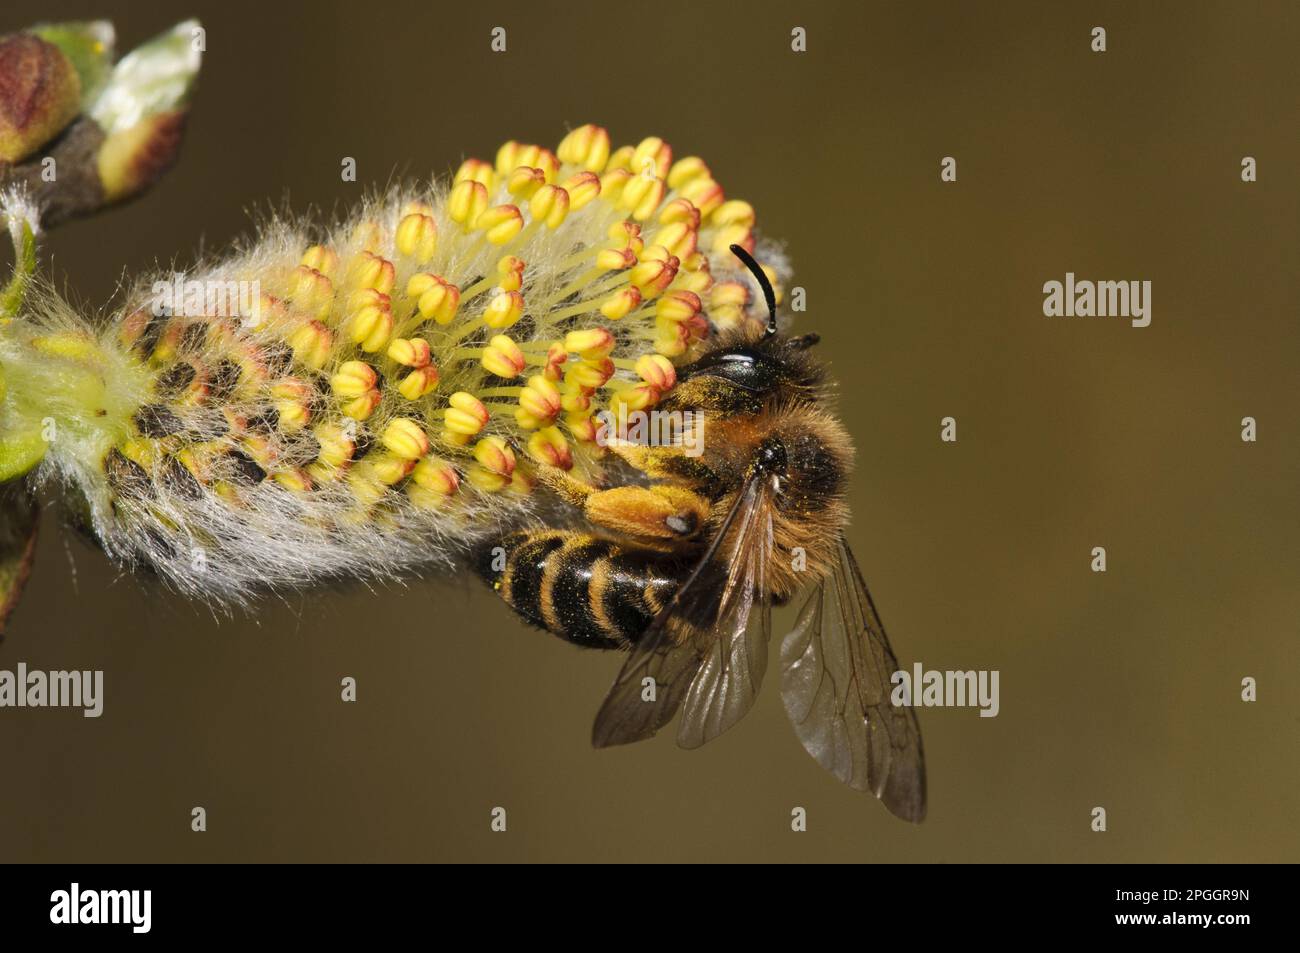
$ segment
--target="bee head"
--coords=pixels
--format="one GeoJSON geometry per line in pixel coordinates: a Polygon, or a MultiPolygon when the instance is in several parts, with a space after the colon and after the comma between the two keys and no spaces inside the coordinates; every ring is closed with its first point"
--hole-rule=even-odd
{"type": "Polygon", "coordinates": [[[774,398],[795,397],[815,402],[823,383],[823,373],[807,352],[819,339],[815,333],[793,338],[783,334],[777,328],[774,293],[766,275],[750,255],[737,244],[731,249],[747,266],[762,289],[768,308],[768,322],[764,331],[756,333],[751,329],[720,335],[695,361],[677,369],[678,388],[674,395],[677,402],[730,414],[750,414],[759,412],[774,398]]]}

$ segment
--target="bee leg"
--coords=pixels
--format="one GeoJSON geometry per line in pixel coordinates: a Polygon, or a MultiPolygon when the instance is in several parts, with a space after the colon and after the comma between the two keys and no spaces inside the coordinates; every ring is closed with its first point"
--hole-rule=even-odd
{"type": "Polygon", "coordinates": [[[673,484],[658,484],[647,487],[627,486],[594,492],[586,498],[583,508],[584,516],[597,525],[648,541],[685,540],[696,536],[704,524],[709,512],[709,502],[691,490],[673,484]]]}
{"type": "Polygon", "coordinates": [[[676,485],[626,486],[603,490],[574,478],[566,472],[554,467],[542,466],[537,469],[539,480],[566,502],[582,510],[587,519],[597,525],[648,541],[689,539],[697,534],[708,514],[709,504],[705,499],[688,489],[676,485]]]}
{"type": "Polygon", "coordinates": [[[632,645],[674,593],[690,564],[648,550],[631,548],[586,533],[563,530],[520,531],[481,548],[474,556],[474,569],[522,619],[577,645],[600,648],[620,648],[632,645]]]}
{"type": "Polygon", "coordinates": [[[539,464],[536,469],[536,474],[540,482],[567,503],[581,509],[589,497],[599,492],[598,488],[574,477],[565,471],[551,465],[539,464]]]}
{"type": "Polygon", "coordinates": [[[683,452],[682,448],[674,446],[647,446],[631,442],[610,441],[606,449],[636,469],[653,478],[665,478],[704,490],[717,485],[719,478],[698,456],[692,456],[683,452]]]}

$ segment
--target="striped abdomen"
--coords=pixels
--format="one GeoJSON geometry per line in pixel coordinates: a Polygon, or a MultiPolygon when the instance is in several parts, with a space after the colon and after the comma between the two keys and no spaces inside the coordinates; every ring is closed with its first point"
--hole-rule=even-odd
{"type": "Polygon", "coordinates": [[[598,648],[615,648],[634,643],[677,589],[689,571],[689,564],[660,553],[624,548],[617,543],[583,533],[558,530],[517,533],[479,551],[474,568],[522,618],[573,643],[598,648]]]}

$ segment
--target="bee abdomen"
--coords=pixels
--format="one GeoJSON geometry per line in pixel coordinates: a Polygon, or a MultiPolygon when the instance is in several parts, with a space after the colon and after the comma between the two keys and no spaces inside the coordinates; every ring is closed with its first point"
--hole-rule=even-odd
{"type": "Polygon", "coordinates": [[[603,648],[615,648],[635,642],[680,583],[675,565],[658,554],[626,550],[610,540],[575,532],[547,530],[518,533],[481,550],[476,560],[476,570],[522,618],[575,644],[603,648]]]}

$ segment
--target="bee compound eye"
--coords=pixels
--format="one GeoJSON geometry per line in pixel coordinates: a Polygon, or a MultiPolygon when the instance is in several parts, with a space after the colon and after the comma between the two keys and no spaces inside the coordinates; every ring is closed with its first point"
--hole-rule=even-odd
{"type": "Polygon", "coordinates": [[[773,437],[764,442],[760,450],[758,462],[761,468],[767,472],[783,474],[787,467],[787,456],[784,444],[778,439],[773,437]]]}

